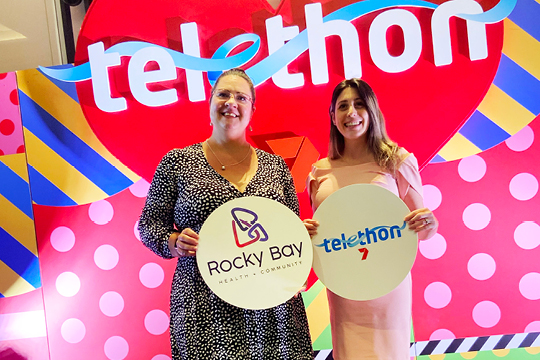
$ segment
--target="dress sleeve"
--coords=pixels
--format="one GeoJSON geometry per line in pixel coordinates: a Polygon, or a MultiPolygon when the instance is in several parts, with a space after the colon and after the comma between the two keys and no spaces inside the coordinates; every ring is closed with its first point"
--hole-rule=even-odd
{"type": "Polygon", "coordinates": [[[178,187],[177,156],[174,155],[173,150],[164,156],[157,168],[154,175],[139,222],[138,228],[141,240],[145,246],[161,257],[169,259],[173,257],[168,246],[168,240],[171,234],[175,231],[174,226],[174,210],[178,195],[178,187]]]}
{"type": "Polygon", "coordinates": [[[279,157],[280,161],[280,165],[282,169],[283,173],[283,189],[285,197],[285,205],[288,207],[298,216],[300,216],[299,203],[294,182],[293,178],[288,167],[283,159],[279,157]]]}
{"type": "Polygon", "coordinates": [[[314,166],[312,166],[312,169],[308,176],[306,180],[306,187],[308,194],[310,202],[313,212],[317,209],[314,208],[314,199],[315,193],[312,193],[312,185],[315,185],[318,189],[318,182],[314,175],[313,176],[314,166]]]}
{"type": "Polygon", "coordinates": [[[417,160],[413,154],[402,150],[402,160],[398,168],[396,178],[400,198],[404,199],[408,192],[410,187],[417,191],[423,197],[422,188],[422,183],[421,178],[419,172],[418,164],[417,160]]]}

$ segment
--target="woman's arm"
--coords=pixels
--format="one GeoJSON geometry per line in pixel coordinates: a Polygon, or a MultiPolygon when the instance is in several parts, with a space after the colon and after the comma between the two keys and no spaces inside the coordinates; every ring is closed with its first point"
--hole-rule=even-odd
{"type": "Polygon", "coordinates": [[[409,228],[414,231],[417,232],[420,240],[427,240],[437,233],[438,227],[438,221],[433,213],[429,209],[424,207],[423,198],[413,187],[409,187],[406,195],[403,200],[411,211],[404,219],[409,224],[409,228]]]}
{"type": "Polygon", "coordinates": [[[177,256],[173,246],[176,241],[178,232],[174,227],[174,209],[176,201],[178,197],[177,186],[178,188],[177,171],[178,153],[169,152],[161,161],[156,170],[139,221],[138,228],[142,243],[155,253],[164,258],[171,258],[177,256]]]}

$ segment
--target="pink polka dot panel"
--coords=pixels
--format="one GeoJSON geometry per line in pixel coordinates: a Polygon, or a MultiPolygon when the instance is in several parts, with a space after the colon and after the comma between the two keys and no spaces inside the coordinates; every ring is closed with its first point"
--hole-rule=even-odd
{"type": "Polygon", "coordinates": [[[538,193],[540,172],[540,157],[540,143],[536,140],[540,134],[540,118],[536,119],[518,133],[504,142],[482,153],[458,160],[428,165],[421,173],[423,183],[436,188],[442,200],[437,208],[433,210],[440,223],[437,234],[432,239],[419,241],[419,255],[412,270],[413,286],[413,318],[415,341],[428,341],[437,330],[445,329],[458,339],[477,336],[489,336],[495,334],[515,334],[538,331],[540,322],[540,268],[538,267],[540,256],[540,199],[538,193]]]}
{"type": "Polygon", "coordinates": [[[4,73],[2,79],[0,79],[0,155],[10,155],[20,153],[19,148],[23,147],[23,131],[19,108],[16,77],[15,73],[11,72],[9,73],[4,73]]]}
{"type": "Polygon", "coordinates": [[[137,359],[170,359],[170,350],[168,324],[170,283],[176,262],[161,259],[143,246],[134,233],[134,225],[137,221],[145,199],[134,195],[131,190],[126,189],[100,203],[69,207],[34,206],[34,211],[42,274],[43,297],[47,314],[48,338],[52,359],[59,358],[88,360],[97,358],[106,360],[137,359]]]}

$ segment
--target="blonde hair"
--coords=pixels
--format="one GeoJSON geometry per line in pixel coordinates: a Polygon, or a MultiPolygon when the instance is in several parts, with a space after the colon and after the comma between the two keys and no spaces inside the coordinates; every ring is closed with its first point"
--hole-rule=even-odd
{"type": "Polygon", "coordinates": [[[255,90],[253,83],[251,79],[242,68],[234,68],[229,70],[223,72],[217,79],[214,84],[211,90],[211,95],[213,95],[218,84],[221,79],[222,78],[229,75],[234,75],[243,78],[248,84],[250,88],[252,100],[252,108],[255,104],[256,97],[255,90]]]}

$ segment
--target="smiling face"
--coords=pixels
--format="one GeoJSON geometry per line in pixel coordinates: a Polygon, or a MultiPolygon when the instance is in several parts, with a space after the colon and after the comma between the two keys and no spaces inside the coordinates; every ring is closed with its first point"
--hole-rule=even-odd
{"type": "Polygon", "coordinates": [[[332,114],[332,122],[345,139],[345,141],[352,140],[366,139],[370,121],[369,114],[366,105],[355,88],[347,87],[341,93],[337,99],[334,112],[332,114]]]}
{"type": "Polygon", "coordinates": [[[210,117],[213,128],[213,135],[217,136],[222,139],[236,139],[245,137],[245,131],[251,119],[254,109],[252,101],[251,90],[247,81],[239,76],[233,75],[222,76],[216,85],[210,103],[210,117]]]}

